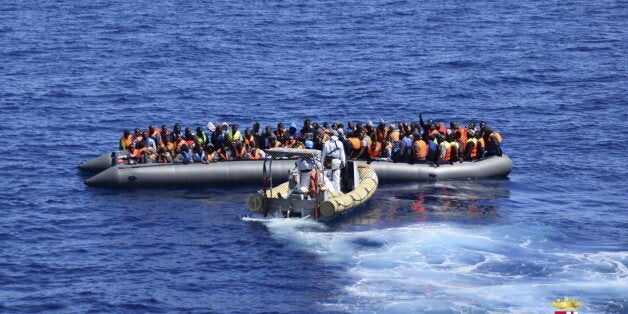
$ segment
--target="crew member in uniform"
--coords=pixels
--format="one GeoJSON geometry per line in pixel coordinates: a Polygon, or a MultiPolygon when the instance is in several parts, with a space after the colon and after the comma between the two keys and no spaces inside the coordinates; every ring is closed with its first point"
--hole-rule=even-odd
{"type": "Polygon", "coordinates": [[[330,133],[331,136],[329,140],[325,142],[322,152],[322,159],[324,162],[325,172],[327,173],[335,192],[340,192],[340,170],[346,166],[346,157],[343,144],[338,137],[338,132],[335,130],[331,130],[330,133]]]}

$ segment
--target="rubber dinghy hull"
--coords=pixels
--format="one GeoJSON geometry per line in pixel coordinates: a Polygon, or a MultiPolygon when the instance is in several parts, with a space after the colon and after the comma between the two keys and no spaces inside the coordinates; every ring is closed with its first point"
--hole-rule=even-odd
{"type": "MultiPolygon", "coordinates": [[[[119,187],[160,187],[224,185],[231,184],[259,184],[263,178],[263,160],[243,160],[241,161],[225,161],[206,164],[138,164],[134,165],[122,164],[111,167],[84,181],[86,185],[96,186],[119,187]]],[[[437,167],[422,163],[411,164],[375,161],[368,164],[376,173],[380,183],[387,182],[393,182],[437,180],[476,179],[488,178],[507,177],[514,165],[507,155],[500,157],[495,156],[476,161],[441,165],[437,167]]],[[[273,160],[273,181],[283,182],[287,176],[290,169],[294,168],[296,160],[273,160]]]]}
{"type": "MultiPolygon", "coordinates": [[[[84,181],[85,184],[93,186],[122,187],[129,187],[134,186],[145,187],[204,186],[234,184],[259,184],[263,178],[263,160],[242,160],[240,161],[225,161],[206,164],[138,164],[134,165],[122,164],[111,167],[84,181]]],[[[273,165],[273,180],[285,180],[289,172],[295,165],[295,160],[274,160],[273,165]]]]}
{"type": "Polygon", "coordinates": [[[437,180],[472,179],[507,177],[513,167],[512,160],[505,154],[500,157],[496,156],[487,157],[481,160],[468,162],[449,164],[443,164],[438,166],[421,163],[414,164],[385,162],[379,161],[370,162],[369,165],[376,173],[380,182],[416,181],[437,180]]]}

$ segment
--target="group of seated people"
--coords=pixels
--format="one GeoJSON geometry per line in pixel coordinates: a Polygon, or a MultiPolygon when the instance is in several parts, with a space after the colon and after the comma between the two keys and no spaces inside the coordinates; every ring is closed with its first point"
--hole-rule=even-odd
{"type": "Polygon", "coordinates": [[[287,127],[282,123],[278,123],[276,130],[267,125],[262,131],[259,123],[253,123],[252,127],[241,132],[238,124],[223,123],[216,125],[210,122],[207,126],[208,132],[199,126],[193,131],[189,128],[183,130],[179,124],[175,124],[172,131],[164,124],[160,129],[151,125],[146,132],[136,128],[133,133],[126,129],[120,140],[120,150],[128,150],[130,158],[117,162],[144,163],[210,163],[218,161],[252,159],[262,159],[266,156],[264,149],[279,147],[322,149],[326,141],[335,135],[343,144],[347,159],[358,160],[382,160],[413,163],[422,162],[437,164],[470,161],[493,155],[501,156],[501,135],[487,126],[485,122],[480,122],[478,129],[473,121],[467,127],[451,122],[448,129],[443,123],[438,123],[431,119],[425,122],[419,114],[419,122],[388,124],[382,119],[376,127],[370,120],[365,123],[348,122],[346,126],[341,123],[313,123],[307,118],[300,129],[293,122],[287,127]]]}

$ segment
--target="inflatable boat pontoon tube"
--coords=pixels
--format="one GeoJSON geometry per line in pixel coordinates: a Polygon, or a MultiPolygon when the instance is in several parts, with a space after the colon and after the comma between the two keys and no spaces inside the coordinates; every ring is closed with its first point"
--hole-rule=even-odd
{"type": "MultiPolygon", "coordinates": [[[[263,160],[243,160],[241,161],[225,161],[206,164],[139,164],[133,165],[121,164],[111,167],[84,181],[89,186],[126,187],[134,186],[141,187],[156,187],[197,186],[221,184],[259,184],[263,178],[263,160]]],[[[434,180],[469,179],[477,179],[503,177],[507,177],[513,166],[511,159],[507,155],[501,157],[493,156],[478,161],[441,165],[437,167],[426,164],[415,164],[384,162],[376,161],[368,164],[378,176],[380,182],[400,182],[434,180]]],[[[275,160],[272,166],[273,180],[277,182],[283,182],[289,172],[295,165],[295,160],[275,160]]]]}

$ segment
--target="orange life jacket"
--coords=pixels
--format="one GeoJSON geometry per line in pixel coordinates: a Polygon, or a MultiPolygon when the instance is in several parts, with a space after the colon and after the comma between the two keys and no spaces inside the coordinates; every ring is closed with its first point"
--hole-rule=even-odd
{"type": "Polygon", "coordinates": [[[254,135],[251,134],[249,137],[245,136],[243,137],[244,141],[244,144],[248,146],[252,146],[252,145],[255,141],[254,135]]]}
{"type": "Polygon", "coordinates": [[[328,139],[329,141],[330,136],[326,133],[324,133],[322,138],[321,141],[323,143],[325,143],[328,139]]]}
{"type": "Polygon", "coordinates": [[[421,139],[418,140],[414,142],[415,152],[417,158],[422,159],[426,158],[428,153],[428,146],[426,142],[421,139]]]}
{"type": "Polygon", "coordinates": [[[381,142],[387,139],[389,134],[388,129],[381,130],[380,128],[376,128],[376,140],[381,142]]]}
{"type": "Polygon", "coordinates": [[[496,141],[497,143],[501,143],[502,142],[502,138],[500,134],[496,132],[492,132],[489,137],[489,141],[493,142],[496,141]]]}
{"type": "Polygon", "coordinates": [[[451,147],[449,143],[445,141],[440,144],[439,145],[439,149],[441,150],[440,155],[442,156],[443,156],[442,158],[444,161],[449,162],[451,159],[451,147]],[[442,150],[445,145],[446,147],[445,152],[444,157],[442,153],[442,150]]]}
{"type": "Polygon", "coordinates": [[[439,124],[439,126],[438,130],[441,134],[446,135],[447,133],[447,129],[444,124],[439,124]]]}
{"type": "Polygon", "coordinates": [[[375,146],[373,149],[373,145],[369,145],[367,149],[367,152],[369,156],[376,158],[380,156],[381,152],[381,143],[379,142],[375,142],[375,146]]]}
{"type": "Polygon", "coordinates": [[[260,149],[258,148],[254,148],[251,152],[250,159],[253,160],[257,160],[261,159],[260,149]]]}
{"type": "Polygon", "coordinates": [[[309,188],[311,196],[312,195],[316,195],[318,192],[319,172],[317,169],[312,169],[310,172],[309,188]]]}
{"type": "Polygon", "coordinates": [[[399,130],[395,130],[390,132],[390,138],[391,142],[394,142],[399,141],[400,137],[400,135],[399,130]]]}
{"type": "Polygon", "coordinates": [[[348,138],[348,139],[351,144],[351,147],[354,149],[359,149],[361,146],[361,142],[359,138],[353,137],[352,137],[348,138]]]}
{"type": "Polygon", "coordinates": [[[297,141],[293,138],[294,139],[287,139],[285,143],[284,144],[285,147],[290,147],[290,148],[294,147],[297,141]]]}
{"type": "Polygon", "coordinates": [[[439,132],[439,131],[435,129],[436,130],[430,130],[429,129],[428,134],[430,137],[439,132]]]}
{"type": "MultiPolygon", "coordinates": [[[[471,138],[467,140],[467,144],[466,147],[468,150],[470,142],[471,143],[473,143],[470,153],[468,153],[469,157],[473,158],[477,157],[478,147],[478,140],[474,138],[471,138]]],[[[465,150],[465,154],[467,154],[466,152],[465,150]]]]}
{"type": "Polygon", "coordinates": [[[206,159],[208,163],[214,162],[215,158],[215,156],[216,152],[214,151],[215,152],[210,153],[212,154],[206,153],[206,159]]]}
{"type": "Polygon", "coordinates": [[[123,149],[130,150],[133,141],[132,136],[129,135],[129,136],[125,138],[123,135],[120,139],[120,149],[123,149]]]}
{"type": "Polygon", "coordinates": [[[477,144],[479,145],[475,145],[479,148],[477,149],[482,148],[486,147],[485,146],[485,142],[484,139],[480,137],[480,138],[477,139],[477,144]]]}
{"type": "Polygon", "coordinates": [[[243,145],[240,150],[235,149],[234,153],[235,156],[233,156],[237,159],[238,158],[242,158],[243,155],[246,154],[246,149],[243,145]]]}
{"type": "Polygon", "coordinates": [[[131,154],[132,157],[137,159],[141,159],[143,157],[142,155],[147,149],[145,146],[144,148],[138,149],[134,149],[132,153],[131,154]]]}

